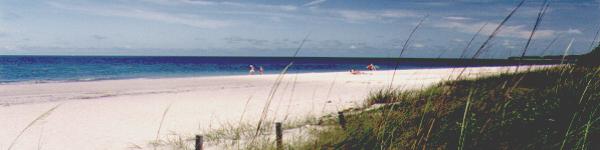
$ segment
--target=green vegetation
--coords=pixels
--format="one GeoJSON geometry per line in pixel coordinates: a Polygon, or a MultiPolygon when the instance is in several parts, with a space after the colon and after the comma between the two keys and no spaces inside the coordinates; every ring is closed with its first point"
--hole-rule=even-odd
{"type": "Polygon", "coordinates": [[[373,109],[360,111],[346,117],[348,129],[343,129],[330,120],[327,128],[314,133],[313,138],[306,142],[293,146],[298,149],[600,149],[600,111],[600,68],[574,67],[557,67],[523,73],[504,74],[482,78],[444,82],[423,90],[402,92],[394,90],[383,90],[373,93],[366,103],[371,104],[383,103],[383,106],[373,109]]]}
{"type": "MultiPolygon", "coordinates": [[[[329,115],[321,118],[310,117],[284,123],[284,149],[464,149],[600,149],[600,99],[600,68],[594,58],[599,58],[600,47],[580,58],[578,64],[517,73],[506,73],[480,78],[443,82],[425,89],[406,91],[394,89],[383,89],[372,93],[366,100],[366,109],[356,109],[346,110],[346,128],[342,129],[334,116],[329,115]]],[[[276,149],[272,120],[263,120],[261,129],[249,123],[226,124],[221,128],[204,131],[205,140],[210,147],[229,149],[276,149]]],[[[151,144],[155,147],[170,147],[174,149],[193,149],[193,135],[174,135],[151,144]]]]}
{"type": "Polygon", "coordinates": [[[577,65],[590,67],[595,66],[600,66],[600,60],[597,59],[600,59],[600,45],[599,45],[589,53],[582,55],[578,61],[577,65]]]}
{"type": "MultiPolygon", "coordinates": [[[[210,149],[247,149],[274,150],[276,149],[274,127],[276,121],[268,119],[264,121],[263,127],[259,129],[261,134],[255,137],[255,135],[257,128],[253,122],[224,122],[219,125],[219,128],[213,128],[202,130],[201,132],[204,138],[204,147],[210,149]]],[[[318,118],[308,114],[307,116],[297,119],[289,119],[282,122],[282,128],[285,132],[284,145],[282,145],[288,149],[292,149],[294,145],[300,145],[303,143],[307,142],[310,137],[306,136],[314,134],[322,128],[320,126],[316,126],[321,120],[318,118]]],[[[195,134],[177,133],[172,132],[166,136],[161,137],[159,140],[152,141],[148,143],[147,148],[160,149],[193,150],[195,142],[195,134]]],[[[135,149],[144,149],[145,147],[138,145],[131,145],[130,148],[135,149]]],[[[328,122],[327,124],[332,124],[332,122],[328,122]]]]}

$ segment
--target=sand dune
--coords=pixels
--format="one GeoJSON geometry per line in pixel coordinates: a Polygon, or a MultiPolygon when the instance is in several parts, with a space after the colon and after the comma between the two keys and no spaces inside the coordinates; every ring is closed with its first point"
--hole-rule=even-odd
{"type": "MultiPolygon", "coordinates": [[[[7,149],[18,134],[34,119],[58,104],[63,104],[47,116],[36,122],[16,141],[13,149],[59,149],[67,150],[73,149],[127,149],[134,145],[145,146],[154,139],[164,110],[168,105],[173,104],[166,116],[160,137],[173,133],[182,134],[199,134],[203,129],[216,128],[227,122],[237,122],[242,115],[247,100],[251,97],[244,115],[245,121],[256,121],[259,117],[270,89],[277,75],[256,75],[251,76],[198,77],[182,78],[113,80],[101,81],[56,83],[0,85],[0,110],[2,121],[0,125],[0,149],[7,149]]],[[[319,116],[340,110],[361,105],[370,91],[387,87],[392,76],[392,71],[374,71],[359,75],[353,75],[347,72],[287,74],[269,109],[269,117],[276,120],[300,118],[309,115],[319,116]],[[292,97],[292,81],[297,78],[296,86],[292,97]]],[[[431,85],[458,73],[460,69],[416,69],[398,71],[394,84],[396,88],[413,89],[431,85]]],[[[507,67],[477,67],[468,69],[467,74],[474,76],[490,74],[506,71],[507,67]]]]}

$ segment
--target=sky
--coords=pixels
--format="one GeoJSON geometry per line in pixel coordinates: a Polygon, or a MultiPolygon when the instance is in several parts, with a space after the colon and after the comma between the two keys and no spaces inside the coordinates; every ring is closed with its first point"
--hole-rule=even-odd
{"type": "MultiPolygon", "coordinates": [[[[121,55],[152,56],[291,56],[304,38],[308,37],[298,56],[337,57],[386,57],[457,58],[475,33],[484,25],[483,30],[474,41],[467,54],[471,55],[519,2],[515,0],[376,0],[296,0],[292,1],[242,0],[0,0],[0,55],[121,55]],[[424,16],[428,16],[407,46],[404,54],[400,56],[400,51],[411,31],[424,16]]],[[[561,55],[570,41],[574,40],[570,54],[580,54],[588,52],[600,27],[600,0],[553,0],[534,37],[527,55],[561,55]]],[[[486,52],[480,58],[504,58],[522,53],[543,1],[539,0],[528,0],[501,29],[497,37],[492,40],[486,52]]]]}

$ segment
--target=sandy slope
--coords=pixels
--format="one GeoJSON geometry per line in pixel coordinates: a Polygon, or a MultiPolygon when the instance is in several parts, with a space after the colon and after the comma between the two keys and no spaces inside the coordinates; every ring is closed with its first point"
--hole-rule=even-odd
{"type": "MultiPolygon", "coordinates": [[[[126,149],[134,145],[144,146],[156,138],[157,131],[162,114],[167,106],[172,105],[165,119],[160,136],[175,133],[193,134],[200,133],[203,129],[216,128],[227,122],[236,122],[240,120],[247,100],[251,97],[244,117],[244,121],[257,121],[265,104],[267,95],[277,75],[202,77],[157,79],[139,79],[81,82],[59,83],[0,85],[0,112],[0,149],[7,149],[18,134],[34,119],[56,105],[63,104],[48,116],[34,124],[18,139],[13,149],[53,149],[126,149]]],[[[320,115],[362,104],[369,91],[388,87],[393,71],[377,71],[359,75],[352,75],[348,72],[288,74],[281,85],[269,109],[269,115],[277,120],[292,119],[309,115],[320,115]],[[296,86],[292,87],[293,78],[297,78],[296,86]],[[292,89],[296,89],[291,100],[292,89]]],[[[452,69],[399,70],[394,82],[395,86],[410,89],[431,85],[458,73],[452,69]]],[[[468,69],[470,75],[477,75],[501,72],[507,69],[499,67],[481,67],[468,69]]]]}

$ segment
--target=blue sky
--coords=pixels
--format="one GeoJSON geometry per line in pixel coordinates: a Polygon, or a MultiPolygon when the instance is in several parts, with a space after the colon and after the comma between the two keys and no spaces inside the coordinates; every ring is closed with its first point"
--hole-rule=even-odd
{"type": "MultiPolygon", "coordinates": [[[[410,0],[406,1],[394,0],[386,1],[308,0],[286,1],[246,0],[46,0],[0,0],[0,54],[7,55],[129,55],[204,56],[289,56],[307,34],[312,33],[299,55],[305,56],[356,57],[397,57],[403,43],[412,29],[423,16],[429,14],[422,27],[416,33],[403,57],[458,57],[468,41],[483,24],[487,24],[484,30],[474,43],[471,51],[482,43],[488,35],[519,1],[511,0],[456,0],[451,2],[428,0],[424,1],[410,0]]],[[[577,54],[587,52],[600,25],[600,0],[576,0],[568,1],[554,0],[538,31],[530,48],[529,55],[540,55],[554,37],[560,37],[545,54],[561,54],[571,39],[576,39],[572,48],[572,53],[577,54]]],[[[501,58],[521,53],[536,17],[542,1],[529,0],[502,29],[498,37],[493,40],[489,49],[482,57],[490,57],[501,58]]]]}

